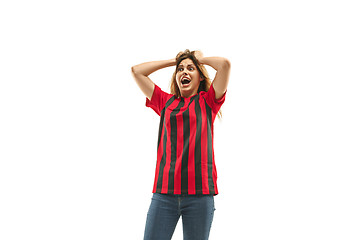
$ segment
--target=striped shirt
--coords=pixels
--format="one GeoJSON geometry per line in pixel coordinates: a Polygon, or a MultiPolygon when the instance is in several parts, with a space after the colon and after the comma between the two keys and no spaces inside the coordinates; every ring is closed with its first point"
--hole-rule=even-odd
{"type": "Polygon", "coordinates": [[[157,160],[154,184],[153,189],[153,193],[171,194],[209,194],[214,195],[218,194],[217,183],[217,173],[214,159],[213,138],[213,124],[217,114],[221,106],[225,100],[225,94],[219,99],[215,99],[215,94],[212,84],[207,92],[203,91],[189,98],[177,98],[173,95],[163,92],[156,84],[151,100],[146,99],[146,106],[151,108],[160,116],[160,120],[157,150],[157,160]]]}

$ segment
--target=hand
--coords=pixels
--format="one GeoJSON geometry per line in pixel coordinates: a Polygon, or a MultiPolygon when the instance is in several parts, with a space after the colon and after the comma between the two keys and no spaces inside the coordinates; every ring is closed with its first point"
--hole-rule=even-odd
{"type": "Polygon", "coordinates": [[[203,58],[203,54],[200,50],[196,50],[195,52],[194,50],[194,55],[198,60],[201,64],[202,63],[201,60],[203,58]]]}
{"type": "Polygon", "coordinates": [[[182,51],[180,51],[176,56],[175,60],[176,59],[177,59],[183,54],[185,53],[182,51]]]}
{"type": "Polygon", "coordinates": [[[190,54],[190,53],[194,55],[197,60],[198,60],[201,65],[202,63],[201,59],[205,58],[203,57],[203,53],[199,50],[193,51],[190,52],[187,48],[187,50],[183,51],[185,52],[181,51],[177,54],[176,59],[178,59],[181,55],[186,54],[190,54]]]}

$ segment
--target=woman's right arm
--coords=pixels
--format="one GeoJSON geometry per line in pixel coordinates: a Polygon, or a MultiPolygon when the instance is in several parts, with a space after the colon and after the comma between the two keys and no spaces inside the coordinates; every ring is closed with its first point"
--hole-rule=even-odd
{"type": "Polygon", "coordinates": [[[160,69],[176,65],[176,61],[175,59],[171,59],[169,60],[165,60],[148,62],[136,65],[132,67],[132,73],[135,80],[138,85],[142,91],[149,100],[151,100],[151,99],[155,86],[154,82],[148,77],[150,74],[160,69]]]}

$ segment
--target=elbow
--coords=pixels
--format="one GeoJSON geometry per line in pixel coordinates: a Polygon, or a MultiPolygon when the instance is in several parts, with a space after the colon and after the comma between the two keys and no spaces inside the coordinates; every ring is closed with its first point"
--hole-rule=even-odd
{"type": "Polygon", "coordinates": [[[231,68],[231,63],[228,59],[224,58],[223,59],[222,67],[223,69],[227,69],[227,70],[231,68]]]}
{"type": "Polygon", "coordinates": [[[219,70],[222,71],[229,71],[231,67],[231,64],[229,60],[225,58],[221,58],[223,57],[219,58],[217,67],[215,68],[218,72],[219,70]]]}
{"type": "Polygon", "coordinates": [[[131,67],[131,72],[132,74],[135,79],[141,75],[142,75],[141,71],[138,67],[137,65],[131,67]]]}
{"type": "Polygon", "coordinates": [[[144,72],[142,68],[140,67],[142,66],[136,65],[131,67],[131,71],[134,77],[135,76],[147,76],[144,72]]]}
{"type": "Polygon", "coordinates": [[[135,75],[137,72],[136,66],[132,66],[131,69],[132,74],[135,75]]]}

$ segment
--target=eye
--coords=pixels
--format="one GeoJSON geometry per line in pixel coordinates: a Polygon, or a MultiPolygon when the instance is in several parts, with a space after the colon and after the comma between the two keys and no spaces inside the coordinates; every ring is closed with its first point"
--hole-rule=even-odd
{"type": "Polygon", "coordinates": [[[178,72],[185,70],[181,67],[179,67],[178,70],[178,72]]]}
{"type": "Polygon", "coordinates": [[[191,71],[195,70],[195,68],[193,67],[189,67],[190,72],[191,71]]]}

